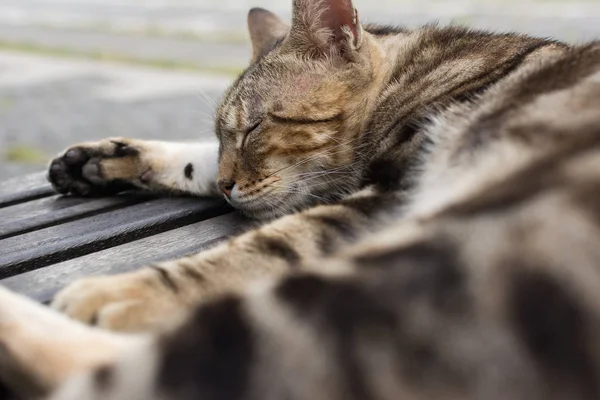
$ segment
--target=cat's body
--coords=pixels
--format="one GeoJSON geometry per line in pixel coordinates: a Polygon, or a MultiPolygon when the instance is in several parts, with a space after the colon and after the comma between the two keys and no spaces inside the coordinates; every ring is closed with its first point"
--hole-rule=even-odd
{"type": "Polygon", "coordinates": [[[90,279],[74,284],[56,297],[54,307],[81,321],[117,330],[136,331],[170,327],[165,334],[131,337],[105,333],[63,319],[9,293],[0,291],[0,339],[7,350],[0,358],[0,374],[20,393],[57,391],[52,399],[483,399],[600,399],[600,211],[600,43],[574,47],[547,40],[429,26],[415,31],[361,25],[348,0],[296,0],[291,31],[270,13],[254,9],[249,16],[254,48],[253,63],[226,94],[217,114],[216,132],[220,140],[218,185],[216,148],[205,145],[194,148],[122,139],[76,146],[53,162],[49,176],[59,191],[83,194],[132,186],[208,195],[220,189],[232,204],[254,217],[276,220],[202,254],[121,276],[90,279]],[[59,330],[64,338],[38,334],[43,330],[59,330]],[[196,152],[205,152],[201,167],[196,152]],[[189,314],[198,302],[208,303],[189,314]]]}

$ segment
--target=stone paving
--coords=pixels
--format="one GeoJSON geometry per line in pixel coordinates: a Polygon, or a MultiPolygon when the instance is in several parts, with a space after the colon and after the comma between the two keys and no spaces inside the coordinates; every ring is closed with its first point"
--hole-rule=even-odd
{"type": "Polygon", "coordinates": [[[208,76],[191,73],[164,71],[119,65],[49,58],[4,52],[0,54],[0,153],[4,153],[5,160],[0,162],[0,180],[22,173],[37,171],[43,168],[47,158],[73,143],[113,136],[122,136],[155,139],[175,140],[200,139],[213,140],[212,127],[212,116],[215,102],[230,81],[230,77],[208,76]]]}
{"type": "MultiPolygon", "coordinates": [[[[111,136],[174,139],[212,139],[212,115],[215,103],[233,77],[227,71],[242,68],[248,59],[249,49],[244,34],[246,9],[257,4],[277,11],[283,16],[289,16],[289,1],[275,0],[0,0],[0,179],[39,170],[50,156],[71,143],[111,136]],[[84,54],[120,55],[146,63],[169,61],[196,67],[199,71],[187,72],[143,66],[77,60],[76,56],[84,54]],[[70,58],[56,57],[56,49],[70,58]],[[24,44],[26,52],[13,51],[24,44]]],[[[392,22],[412,26],[432,21],[467,23],[476,27],[499,30],[517,30],[543,36],[554,36],[567,41],[578,41],[600,36],[600,2],[488,1],[445,1],[355,0],[364,21],[392,22]]]]}

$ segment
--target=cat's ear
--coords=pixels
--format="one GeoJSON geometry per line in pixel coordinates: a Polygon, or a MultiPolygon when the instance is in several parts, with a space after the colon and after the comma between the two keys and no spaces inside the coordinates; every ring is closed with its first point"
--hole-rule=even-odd
{"type": "Polygon", "coordinates": [[[281,19],[271,12],[261,8],[252,8],[248,15],[248,26],[253,49],[253,62],[274,48],[277,42],[285,37],[289,31],[289,27],[281,19]]]}
{"type": "Polygon", "coordinates": [[[362,29],[356,9],[353,7],[352,0],[293,0],[293,19],[291,31],[291,36],[300,44],[311,47],[319,53],[329,54],[334,53],[342,54],[355,51],[360,48],[362,40],[362,29]]]}

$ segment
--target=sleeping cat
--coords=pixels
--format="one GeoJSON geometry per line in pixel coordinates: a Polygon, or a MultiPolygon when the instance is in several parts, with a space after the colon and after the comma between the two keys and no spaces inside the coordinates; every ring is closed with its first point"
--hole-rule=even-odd
{"type": "Polygon", "coordinates": [[[60,193],[106,195],[130,188],[223,196],[244,214],[265,221],[262,226],[202,254],[156,265],[125,275],[86,279],[63,290],[52,305],[71,319],[3,290],[0,294],[0,377],[24,398],[79,399],[512,399],[600,399],[600,136],[600,42],[577,46],[515,34],[495,34],[454,27],[426,26],[416,30],[362,24],[350,0],[294,0],[291,27],[266,10],[253,9],[248,16],[254,59],[228,91],[218,108],[215,129],[220,145],[151,142],[119,138],[73,146],[52,163],[48,177],[60,193]]]}

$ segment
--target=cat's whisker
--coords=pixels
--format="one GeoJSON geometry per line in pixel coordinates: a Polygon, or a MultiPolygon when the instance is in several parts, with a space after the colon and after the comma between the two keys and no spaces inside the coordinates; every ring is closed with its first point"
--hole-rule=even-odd
{"type": "Polygon", "coordinates": [[[335,168],[328,170],[303,173],[298,174],[288,177],[288,179],[292,180],[300,178],[292,182],[304,182],[324,176],[330,175],[345,176],[354,175],[355,173],[354,167],[358,165],[358,163],[354,163],[349,165],[335,168]]]}
{"type": "Polygon", "coordinates": [[[288,191],[282,191],[281,193],[287,194],[290,193],[300,194],[318,199],[324,203],[328,203],[330,200],[324,197],[320,196],[305,192],[299,191],[290,190],[288,191]]]}
{"type": "MultiPolygon", "coordinates": [[[[326,181],[328,182],[322,182],[314,184],[308,185],[303,185],[298,188],[300,188],[306,190],[319,186],[321,186],[325,184],[328,185],[333,185],[337,182],[342,181],[345,176],[340,176],[342,177],[336,177],[338,178],[331,180],[326,181]]],[[[274,187],[285,189],[292,189],[288,186],[276,185],[271,186],[274,187]]],[[[296,182],[292,182],[292,184],[296,184],[300,182],[307,182],[305,181],[294,181],[296,182]]],[[[307,194],[308,194],[308,192],[304,191],[306,192],[301,192],[307,194]]]]}
{"type": "Polygon", "coordinates": [[[217,101],[211,98],[206,92],[202,90],[198,90],[196,93],[199,99],[203,101],[211,110],[215,110],[219,106],[218,105],[217,101]]]}
{"type": "Polygon", "coordinates": [[[311,176],[317,174],[325,174],[342,170],[346,170],[352,168],[358,164],[359,163],[352,163],[354,164],[345,165],[333,168],[327,170],[323,170],[307,172],[300,173],[293,175],[292,175],[288,178],[292,178],[304,176],[311,176]]]}
{"type": "Polygon", "coordinates": [[[288,166],[276,171],[266,177],[268,178],[278,173],[284,172],[288,170],[302,165],[320,157],[324,155],[331,154],[332,151],[349,144],[353,141],[352,140],[345,143],[337,145],[322,151],[318,153],[308,157],[292,165],[288,166]]]}
{"type": "Polygon", "coordinates": [[[346,171],[341,170],[337,171],[317,172],[314,173],[308,174],[303,174],[291,176],[287,179],[294,181],[295,182],[303,182],[309,180],[318,178],[322,176],[333,174],[338,175],[351,175],[353,171],[346,171]]]}
{"type": "MultiPolygon", "coordinates": [[[[326,179],[325,178],[326,182],[322,182],[316,183],[309,185],[303,185],[303,187],[308,189],[314,187],[322,185],[325,183],[331,182],[331,180],[330,179],[326,179]]],[[[314,180],[321,177],[326,177],[330,174],[327,174],[322,176],[311,178],[304,180],[295,181],[294,183],[298,184],[299,183],[305,184],[306,183],[314,180]]],[[[336,176],[336,180],[341,180],[351,175],[352,174],[340,174],[336,176]]]]}
{"type": "MultiPolygon", "coordinates": [[[[329,134],[325,134],[323,135],[327,137],[331,140],[339,144],[340,145],[345,145],[352,144],[356,141],[362,138],[362,136],[358,136],[354,138],[349,140],[344,144],[329,134]]],[[[363,154],[359,151],[361,148],[366,146],[366,144],[361,145],[363,146],[359,146],[354,149],[361,160],[362,160],[366,162],[368,161],[368,157],[363,154]]]]}

